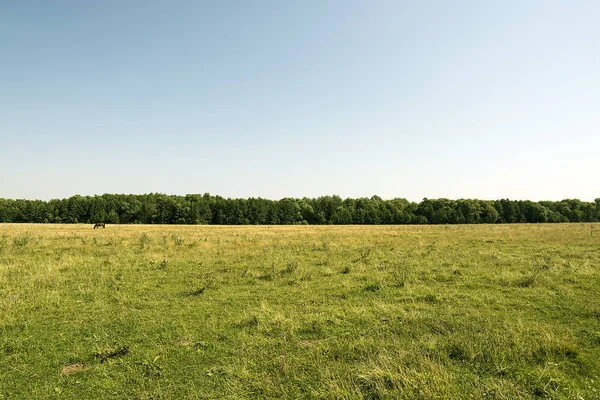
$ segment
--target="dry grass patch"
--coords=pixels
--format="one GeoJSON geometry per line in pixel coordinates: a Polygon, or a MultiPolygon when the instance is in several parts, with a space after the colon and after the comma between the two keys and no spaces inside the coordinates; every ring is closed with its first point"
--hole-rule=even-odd
{"type": "Polygon", "coordinates": [[[83,363],[79,362],[68,365],[63,366],[60,371],[61,375],[69,375],[85,371],[89,369],[89,368],[90,367],[83,363]]]}

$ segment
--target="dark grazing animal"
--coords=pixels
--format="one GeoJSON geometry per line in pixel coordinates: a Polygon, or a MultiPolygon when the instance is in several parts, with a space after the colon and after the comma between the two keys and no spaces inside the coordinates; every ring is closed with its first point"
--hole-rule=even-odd
{"type": "Polygon", "coordinates": [[[94,229],[102,227],[104,230],[105,228],[105,223],[97,223],[94,225],[94,229]]]}

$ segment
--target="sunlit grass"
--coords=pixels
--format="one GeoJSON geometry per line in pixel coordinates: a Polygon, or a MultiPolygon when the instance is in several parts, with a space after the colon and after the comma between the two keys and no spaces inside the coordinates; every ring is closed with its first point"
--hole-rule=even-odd
{"type": "Polygon", "coordinates": [[[227,227],[223,226],[115,226],[94,230],[91,225],[0,225],[0,398],[406,398],[549,398],[600,399],[600,225],[587,224],[540,225],[227,227]]]}

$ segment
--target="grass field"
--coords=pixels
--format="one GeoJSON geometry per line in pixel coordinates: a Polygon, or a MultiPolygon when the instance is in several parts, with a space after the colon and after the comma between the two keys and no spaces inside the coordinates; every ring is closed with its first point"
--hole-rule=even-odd
{"type": "Polygon", "coordinates": [[[537,398],[600,399],[600,224],[529,225],[228,227],[218,226],[115,226],[94,230],[91,225],[20,225],[0,224],[0,399],[43,398],[187,398],[462,399],[520,399],[537,398]]]}

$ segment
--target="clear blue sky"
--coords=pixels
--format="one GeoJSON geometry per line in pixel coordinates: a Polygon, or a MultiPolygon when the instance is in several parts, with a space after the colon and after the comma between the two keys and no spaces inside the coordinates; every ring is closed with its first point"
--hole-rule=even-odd
{"type": "Polygon", "coordinates": [[[517,0],[485,1],[181,1],[128,0],[96,1],[0,0],[0,197],[49,199],[81,194],[162,192],[171,194],[210,193],[230,197],[315,197],[321,195],[403,197],[417,201],[425,197],[552,200],[567,198],[591,200],[600,195],[600,1],[517,0]]]}

